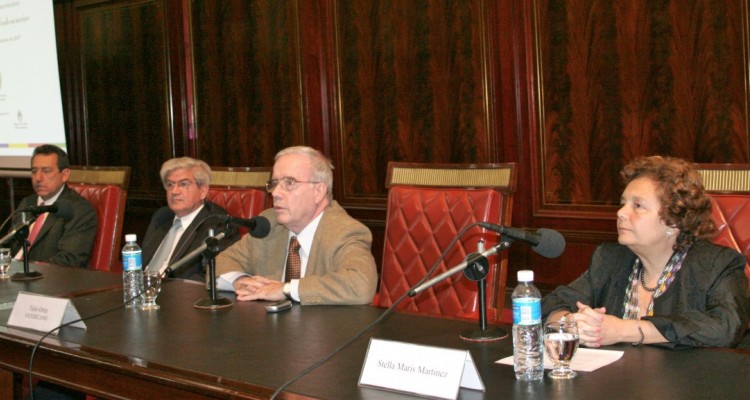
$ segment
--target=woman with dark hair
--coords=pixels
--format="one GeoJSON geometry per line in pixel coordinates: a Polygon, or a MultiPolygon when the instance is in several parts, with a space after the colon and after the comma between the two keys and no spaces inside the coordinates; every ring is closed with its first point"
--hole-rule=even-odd
{"type": "Polygon", "coordinates": [[[617,214],[618,244],[603,244],[595,250],[588,270],[569,285],[559,287],[543,299],[543,315],[549,320],[565,320],[578,322],[581,344],[592,348],[626,341],[636,345],[659,343],[669,347],[736,346],[742,337],[750,314],[747,277],[744,272],[746,259],[734,250],[713,244],[709,241],[717,232],[711,214],[711,199],[704,190],[700,176],[691,163],[675,158],[653,156],[638,158],[623,168],[622,175],[626,185],[617,214]]]}

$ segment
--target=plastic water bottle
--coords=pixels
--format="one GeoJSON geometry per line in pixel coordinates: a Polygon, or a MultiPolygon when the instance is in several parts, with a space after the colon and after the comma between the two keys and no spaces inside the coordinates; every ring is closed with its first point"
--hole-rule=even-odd
{"type": "Polygon", "coordinates": [[[142,251],[137,242],[137,235],[128,233],[125,237],[126,243],[122,250],[123,272],[123,291],[125,308],[137,308],[142,302],[140,295],[143,289],[142,251]]]}
{"type": "Polygon", "coordinates": [[[530,381],[542,379],[544,371],[543,362],[543,337],[541,315],[541,296],[539,291],[533,284],[534,272],[526,269],[517,272],[518,285],[512,293],[513,317],[513,325],[512,330],[514,355],[514,368],[517,380],[530,381]]]}

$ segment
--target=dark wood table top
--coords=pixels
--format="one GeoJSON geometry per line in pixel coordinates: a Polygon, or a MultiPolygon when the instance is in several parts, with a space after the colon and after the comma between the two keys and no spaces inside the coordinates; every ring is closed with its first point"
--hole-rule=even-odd
{"type": "MultiPolygon", "coordinates": [[[[88,329],[62,328],[60,335],[46,341],[35,357],[34,368],[38,376],[101,396],[115,395],[132,398],[167,397],[267,398],[279,386],[341,345],[382,314],[384,310],[368,306],[294,306],[291,310],[276,314],[267,314],[263,302],[237,302],[231,307],[216,311],[195,309],[193,303],[209,295],[202,284],[180,280],[165,281],[158,302],[162,308],[156,311],[125,310],[121,308],[86,321],[88,329]]],[[[607,348],[626,351],[621,359],[594,372],[580,372],[574,380],[560,382],[545,377],[543,381],[530,383],[515,380],[512,367],[494,362],[513,353],[510,338],[490,343],[465,342],[458,336],[462,332],[476,327],[477,323],[401,313],[394,313],[330,360],[289,386],[282,398],[364,399],[402,399],[411,396],[357,386],[370,337],[470,351],[487,389],[484,393],[466,389],[460,389],[460,399],[515,399],[660,398],[749,398],[750,354],[716,349],[669,350],[651,346],[633,347],[626,344],[607,348]]],[[[19,290],[70,297],[81,315],[85,317],[122,303],[119,274],[71,269],[49,266],[37,266],[46,277],[32,282],[0,282],[0,303],[14,300],[19,290]]],[[[27,369],[30,350],[40,334],[6,327],[10,310],[0,311],[0,367],[19,373],[27,369]]],[[[220,293],[225,297],[234,298],[230,293],[220,293]]]]}

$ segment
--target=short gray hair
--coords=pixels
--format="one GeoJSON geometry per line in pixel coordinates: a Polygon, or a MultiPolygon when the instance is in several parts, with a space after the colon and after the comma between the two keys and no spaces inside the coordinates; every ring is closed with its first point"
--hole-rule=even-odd
{"type": "Polygon", "coordinates": [[[312,175],[310,179],[317,182],[321,182],[325,184],[327,188],[327,197],[332,200],[333,175],[332,171],[334,167],[331,161],[319,151],[309,146],[296,146],[286,148],[278,152],[273,160],[277,160],[285,155],[297,154],[307,156],[312,166],[312,175]]]}
{"type": "Polygon", "coordinates": [[[210,184],[211,170],[208,164],[204,161],[188,157],[172,158],[163,163],[160,172],[161,179],[163,184],[166,185],[166,181],[169,174],[175,170],[180,169],[190,169],[192,172],[197,185],[199,187],[204,185],[208,186],[210,184]]]}

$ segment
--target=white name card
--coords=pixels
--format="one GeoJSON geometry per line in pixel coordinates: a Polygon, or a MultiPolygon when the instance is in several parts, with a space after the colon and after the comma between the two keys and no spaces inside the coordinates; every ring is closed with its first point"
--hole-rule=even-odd
{"type": "Polygon", "coordinates": [[[410,344],[372,338],[370,342],[358,385],[445,399],[456,399],[460,387],[483,391],[485,389],[469,351],[410,344]]]}
{"type": "MultiPolygon", "coordinates": [[[[24,292],[20,292],[18,295],[10,315],[7,325],[35,330],[35,331],[48,332],[68,322],[80,319],[80,315],[69,299],[59,298],[24,292]]],[[[82,321],[78,321],[69,326],[86,329],[86,325],[82,321]]]]}

